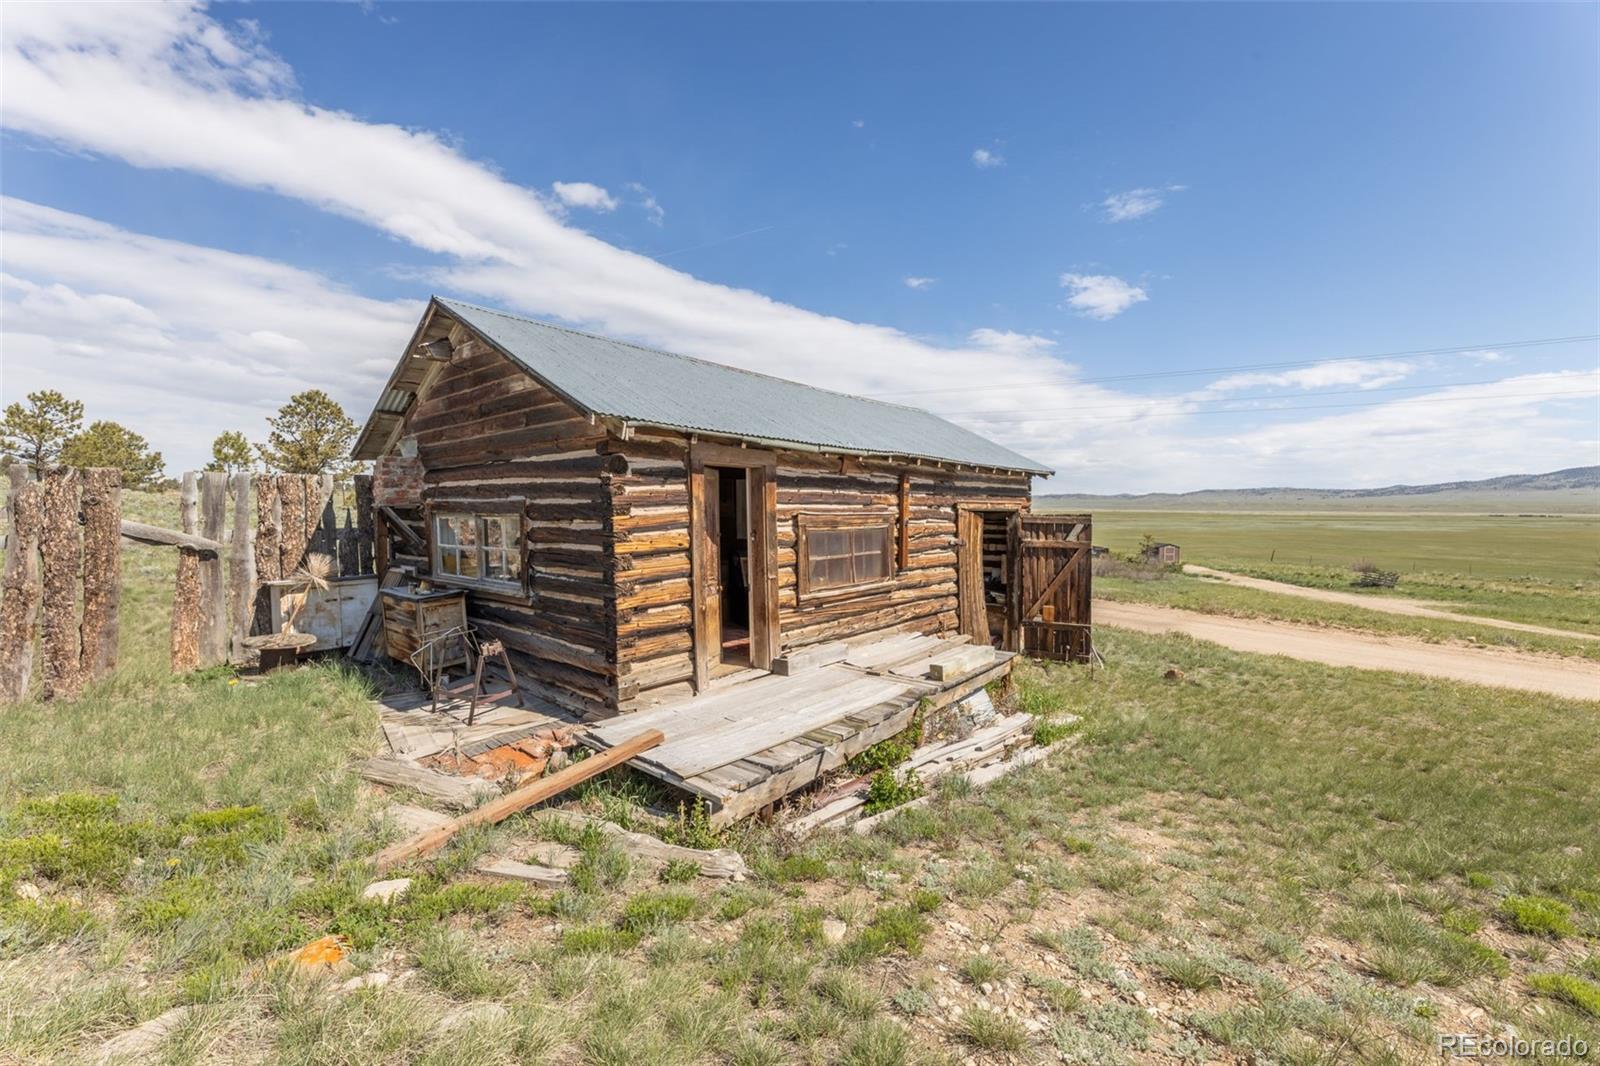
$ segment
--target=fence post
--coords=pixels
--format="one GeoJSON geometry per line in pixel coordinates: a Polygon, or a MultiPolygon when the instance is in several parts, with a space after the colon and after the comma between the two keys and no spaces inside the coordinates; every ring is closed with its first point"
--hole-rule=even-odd
{"type": "MultiPolygon", "coordinates": [[[[175,673],[187,673],[199,666],[199,648],[201,629],[200,557],[198,551],[180,546],[171,618],[170,641],[171,667],[175,673]]],[[[197,476],[193,471],[183,474],[180,501],[181,531],[190,534],[198,533],[198,497],[197,476]]]]}
{"type": "Polygon", "coordinates": [[[121,581],[121,471],[114,468],[92,468],[83,471],[82,507],[83,521],[83,612],[81,626],[81,669],[89,680],[102,680],[113,672],[117,663],[120,626],[119,617],[121,581]]]}
{"type": "MultiPolygon", "coordinates": [[[[229,626],[227,588],[223,558],[219,555],[206,554],[201,560],[199,573],[201,608],[199,661],[202,666],[214,665],[226,661],[229,649],[229,626]]],[[[208,470],[200,475],[200,533],[206,538],[220,543],[224,541],[225,519],[227,496],[227,474],[208,470]]]]}
{"type": "Polygon", "coordinates": [[[42,578],[41,642],[43,654],[45,698],[71,698],[82,689],[81,642],[77,608],[79,575],[81,571],[80,478],[78,470],[59,466],[43,473],[43,520],[40,539],[42,578]]]}
{"type": "Polygon", "coordinates": [[[8,532],[3,583],[4,598],[0,602],[0,704],[16,702],[25,697],[31,677],[34,657],[35,626],[41,595],[38,545],[42,518],[41,492],[25,463],[15,462],[9,472],[10,489],[6,504],[8,532]]]}
{"type": "MultiPolygon", "coordinates": [[[[257,582],[275,580],[283,576],[280,569],[280,553],[282,518],[282,505],[276,478],[268,473],[253,477],[256,500],[256,532],[254,548],[255,577],[257,582]]],[[[270,627],[270,606],[266,595],[254,596],[253,625],[256,632],[267,632],[270,627]]]]}
{"type": "Polygon", "coordinates": [[[254,615],[254,603],[256,587],[255,561],[250,540],[250,499],[251,477],[247,472],[232,475],[231,486],[234,508],[234,516],[230,545],[230,582],[233,611],[232,655],[235,662],[242,662],[246,656],[245,639],[249,634],[254,615]]]}

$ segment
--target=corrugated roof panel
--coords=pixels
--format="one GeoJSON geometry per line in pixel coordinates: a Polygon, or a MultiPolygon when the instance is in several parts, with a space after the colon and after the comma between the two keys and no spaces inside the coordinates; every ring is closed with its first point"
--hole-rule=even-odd
{"type": "Polygon", "coordinates": [[[785,442],[847,452],[915,457],[1046,475],[1052,472],[1041,464],[923,410],[820,389],[778,378],[591,335],[454,300],[437,298],[439,304],[586,410],[632,422],[762,441],[785,442]]]}

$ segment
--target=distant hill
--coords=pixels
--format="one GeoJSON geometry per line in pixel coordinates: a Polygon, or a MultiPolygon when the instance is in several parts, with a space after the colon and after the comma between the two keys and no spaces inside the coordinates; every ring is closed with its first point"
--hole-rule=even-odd
{"type": "Polygon", "coordinates": [[[1515,513],[1600,513],[1600,466],[1585,466],[1538,474],[1510,475],[1486,479],[1364,489],[1323,489],[1280,487],[1166,493],[1099,495],[1047,495],[1035,497],[1035,509],[1044,511],[1103,510],[1204,511],[1221,510],[1428,511],[1515,513]]]}

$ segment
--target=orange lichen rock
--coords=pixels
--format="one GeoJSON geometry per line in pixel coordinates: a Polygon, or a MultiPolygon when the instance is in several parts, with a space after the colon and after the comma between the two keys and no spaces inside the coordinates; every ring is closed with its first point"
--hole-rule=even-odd
{"type": "Polygon", "coordinates": [[[302,969],[309,971],[331,970],[344,960],[347,945],[342,937],[335,935],[327,935],[312,941],[293,953],[291,960],[302,969]]]}

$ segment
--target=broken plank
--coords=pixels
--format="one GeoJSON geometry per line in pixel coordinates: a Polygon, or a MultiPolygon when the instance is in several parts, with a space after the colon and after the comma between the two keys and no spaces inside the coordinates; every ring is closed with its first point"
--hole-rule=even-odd
{"type": "Polygon", "coordinates": [[[367,760],[360,768],[361,776],[368,780],[387,785],[407,788],[459,809],[471,809],[494,791],[493,786],[484,781],[468,779],[445,774],[403,761],[379,757],[367,760]]]}
{"type": "Polygon", "coordinates": [[[995,658],[994,647],[986,645],[974,645],[931,660],[927,673],[932,679],[938,681],[947,681],[954,680],[991,665],[995,658]]]}
{"type": "Polygon", "coordinates": [[[626,830],[608,821],[571,811],[550,811],[545,816],[546,820],[559,821],[578,828],[595,827],[626,853],[660,866],[673,862],[692,863],[699,868],[700,876],[714,879],[743,880],[748,873],[748,868],[741,854],[731,849],[695,849],[668,843],[650,835],[626,830]]]}
{"type": "Polygon", "coordinates": [[[446,825],[393,845],[377,855],[373,863],[380,872],[408,860],[424,856],[440,849],[462,830],[477,825],[498,823],[511,815],[551,798],[584,781],[623,763],[662,743],[665,738],[659,731],[651,730],[546,777],[533,782],[458,818],[446,825]]]}
{"type": "Polygon", "coordinates": [[[475,869],[480,873],[493,877],[530,883],[552,888],[563,887],[569,880],[568,871],[507,859],[495,859],[486,857],[478,862],[475,869]]]}
{"type": "Polygon", "coordinates": [[[796,673],[844,661],[849,654],[849,648],[844,642],[840,641],[811,646],[791,651],[772,661],[772,673],[783,676],[790,676],[796,673]]]}

